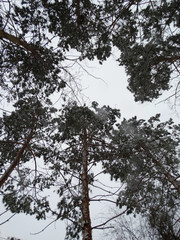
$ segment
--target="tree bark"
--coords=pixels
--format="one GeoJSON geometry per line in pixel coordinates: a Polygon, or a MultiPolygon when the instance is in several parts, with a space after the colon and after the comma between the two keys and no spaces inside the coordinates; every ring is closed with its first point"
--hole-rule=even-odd
{"type": "Polygon", "coordinates": [[[27,147],[28,147],[29,143],[31,140],[33,136],[33,129],[32,129],[26,140],[21,148],[18,153],[16,157],[12,163],[10,165],[3,175],[1,176],[0,181],[0,187],[2,187],[2,186],[9,177],[10,176],[12,172],[19,163],[22,156],[27,147]]]}
{"type": "Polygon", "coordinates": [[[89,206],[90,202],[89,195],[89,191],[88,172],[88,150],[87,135],[87,131],[88,130],[84,129],[83,137],[82,164],[82,204],[82,240],[92,240],[92,230],[91,223],[89,206]]]}
{"type": "Polygon", "coordinates": [[[6,39],[11,42],[24,48],[28,51],[32,53],[34,55],[39,57],[39,55],[36,50],[32,47],[25,41],[21,40],[21,39],[10,34],[6,32],[2,29],[0,29],[0,39],[6,39]]]}

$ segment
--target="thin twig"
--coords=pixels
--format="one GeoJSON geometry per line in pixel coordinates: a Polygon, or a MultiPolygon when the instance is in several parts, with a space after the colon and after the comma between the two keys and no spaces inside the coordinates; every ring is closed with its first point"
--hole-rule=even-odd
{"type": "Polygon", "coordinates": [[[6,220],[4,222],[0,223],[0,225],[2,225],[9,221],[11,220],[9,219],[12,219],[16,214],[17,213],[14,214],[6,220]]]}
{"type": "Polygon", "coordinates": [[[106,224],[115,219],[119,217],[125,213],[128,209],[125,210],[121,213],[115,216],[114,216],[103,223],[95,226],[91,228],[94,229],[99,229],[99,227],[106,225],[106,224]]]}
{"type": "Polygon", "coordinates": [[[47,229],[51,224],[57,221],[57,219],[54,220],[48,224],[41,230],[40,231],[35,233],[31,233],[31,235],[36,235],[41,233],[47,229]]]}
{"type": "Polygon", "coordinates": [[[0,213],[0,217],[1,216],[9,211],[7,210],[3,211],[5,212],[0,213]]]}

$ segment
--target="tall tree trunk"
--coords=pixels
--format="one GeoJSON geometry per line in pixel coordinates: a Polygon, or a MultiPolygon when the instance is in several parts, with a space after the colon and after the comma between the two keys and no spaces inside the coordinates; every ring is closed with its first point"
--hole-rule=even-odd
{"type": "Polygon", "coordinates": [[[90,214],[89,207],[90,201],[89,196],[89,192],[88,173],[88,150],[87,135],[87,131],[88,130],[84,129],[83,138],[83,144],[82,163],[82,207],[82,240],[92,240],[92,232],[90,214]]]}

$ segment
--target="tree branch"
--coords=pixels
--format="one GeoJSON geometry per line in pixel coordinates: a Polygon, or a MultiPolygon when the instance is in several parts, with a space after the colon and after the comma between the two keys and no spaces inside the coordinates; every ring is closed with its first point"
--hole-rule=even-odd
{"type": "Polygon", "coordinates": [[[32,138],[34,133],[33,129],[34,130],[33,128],[30,132],[29,137],[28,135],[27,139],[18,153],[16,158],[15,159],[11,164],[4,174],[1,176],[0,181],[0,187],[2,187],[2,186],[11,174],[12,172],[18,164],[23,154],[26,149],[27,147],[28,149],[28,145],[32,138]]]}
{"type": "Polygon", "coordinates": [[[168,62],[173,63],[178,60],[180,60],[180,56],[172,56],[168,57],[160,56],[162,57],[157,57],[154,62],[153,65],[156,65],[162,62],[168,62]]]}
{"type": "MultiPolygon", "coordinates": [[[[120,13],[111,24],[109,27],[109,31],[110,29],[112,31],[117,21],[120,19],[121,15],[120,13]]],[[[128,5],[124,7],[126,8],[124,9],[129,10],[133,4],[135,4],[135,1],[134,0],[130,0],[128,4],[126,4],[128,5]]]]}
{"type": "Polygon", "coordinates": [[[37,56],[39,55],[35,49],[30,46],[30,44],[29,44],[25,41],[21,40],[21,39],[10,34],[6,32],[2,29],[0,29],[0,39],[6,39],[11,42],[24,48],[28,51],[32,53],[33,55],[37,56]]]}
{"type": "Polygon", "coordinates": [[[165,170],[163,166],[158,159],[156,159],[147,147],[141,140],[139,143],[141,148],[147,153],[152,160],[153,163],[163,169],[163,173],[164,175],[167,179],[174,187],[178,193],[179,195],[180,193],[180,183],[179,179],[178,181],[176,177],[172,176],[169,172],[165,170]]]}
{"type": "Polygon", "coordinates": [[[0,225],[2,225],[9,221],[10,221],[10,219],[14,217],[16,214],[15,212],[13,215],[3,222],[0,223],[0,225]]]}
{"type": "Polygon", "coordinates": [[[100,228],[100,227],[105,225],[109,222],[115,219],[116,218],[117,218],[124,214],[128,209],[125,210],[119,214],[115,216],[114,216],[103,223],[95,226],[93,227],[92,228],[92,229],[96,229],[100,228]]]}

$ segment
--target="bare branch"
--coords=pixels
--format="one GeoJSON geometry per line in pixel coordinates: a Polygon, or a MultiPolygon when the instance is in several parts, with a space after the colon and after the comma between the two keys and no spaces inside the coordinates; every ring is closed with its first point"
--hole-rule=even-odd
{"type": "Polygon", "coordinates": [[[0,223],[0,225],[2,225],[9,221],[11,220],[9,219],[12,219],[16,214],[17,213],[14,214],[6,220],[5,221],[0,223]]]}
{"type": "Polygon", "coordinates": [[[105,225],[111,221],[119,217],[125,213],[128,209],[125,210],[119,214],[115,216],[114,216],[103,223],[95,226],[91,228],[94,229],[103,229],[99,227],[101,227],[105,225]]]}
{"type": "MultiPolygon", "coordinates": [[[[109,202],[115,204],[118,202],[112,200],[106,199],[99,198],[101,199],[90,199],[91,203],[92,201],[96,202],[94,201],[101,202],[103,201],[106,202],[104,201],[109,202]]],[[[96,196],[95,195],[95,197],[96,197],[96,196]]]]}
{"type": "Polygon", "coordinates": [[[48,224],[41,230],[40,231],[35,233],[31,233],[31,235],[36,235],[43,232],[44,231],[53,223],[57,221],[57,219],[56,219],[52,221],[48,224]]]}

